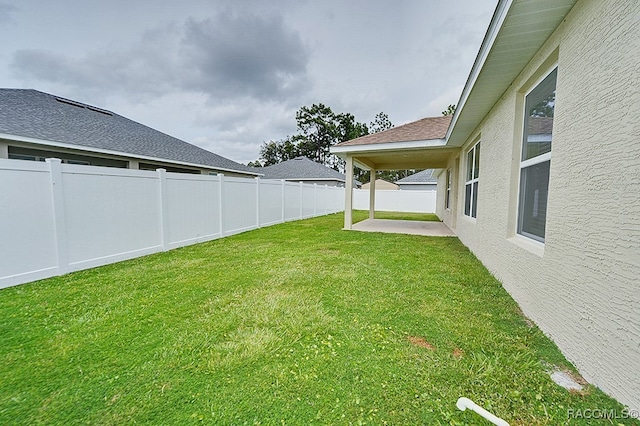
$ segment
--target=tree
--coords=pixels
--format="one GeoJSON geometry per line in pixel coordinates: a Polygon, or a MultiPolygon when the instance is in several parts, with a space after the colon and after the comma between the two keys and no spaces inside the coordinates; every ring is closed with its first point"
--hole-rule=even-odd
{"type": "Polygon", "coordinates": [[[294,137],[288,137],[279,141],[275,141],[263,142],[263,143],[260,149],[260,160],[261,158],[264,166],[268,166],[292,159],[300,155],[300,152],[294,141],[294,137]]]}
{"type": "Polygon", "coordinates": [[[298,133],[278,141],[263,142],[260,151],[260,159],[264,167],[300,156],[304,156],[312,160],[340,171],[344,171],[344,161],[330,153],[330,147],[335,144],[369,134],[368,125],[356,121],[352,113],[334,113],[331,108],[320,103],[301,107],[296,114],[296,118],[298,133]]]}
{"type": "Polygon", "coordinates": [[[383,112],[380,112],[375,116],[374,121],[370,123],[369,127],[370,133],[377,133],[393,128],[394,126],[389,119],[388,115],[383,112]]]}
{"type": "Polygon", "coordinates": [[[450,104],[445,111],[442,111],[443,116],[447,116],[452,115],[454,114],[456,110],[456,105],[454,104],[450,104]]]}
{"type": "Polygon", "coordinates": [[[262,163],[258,160],[254,160],[256,161],[251,161],[247,163],[247,166],[250,167],[256,167],[258,168],[263,167],[262,163]]]}

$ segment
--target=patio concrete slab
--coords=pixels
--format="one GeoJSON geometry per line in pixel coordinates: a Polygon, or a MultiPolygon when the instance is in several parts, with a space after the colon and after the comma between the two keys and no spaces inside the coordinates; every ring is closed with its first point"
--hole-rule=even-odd
{"type": "Polygon", "coordinates": [[[392,233],[429,236],[456,236],[443,222],[416,221],[408,220],[367,219],[363,221],[353,224],[352,229],[358,231],[392,233]]]}

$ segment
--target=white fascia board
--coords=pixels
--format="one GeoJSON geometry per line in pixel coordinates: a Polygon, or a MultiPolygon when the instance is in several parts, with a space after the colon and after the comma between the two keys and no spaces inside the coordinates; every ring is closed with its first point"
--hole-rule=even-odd
{"type": "Polygon", "coordinates": [[[479,51],[459,100],[453,117],[445,138],[448,141],[457,121],[458,118],[483,67],[510,8],[512,4],[513,0],[500,0],[495,10],[489,27],[486,33],[479,51]]]}
{"type": "Polygon", "coordinates": [[[437,181],[429,181],[427,182],[395,182],[395,184],[400,185],[436,185],[437,183],[437,181]]]}
{"type": "Polygon", "coordinates": [[[344,179],[334,178],[315,178],[308,177],[304,178],[294,178],[274,179],[276,180],[297,181],[332,181],[343,182],[344,184],[345,180],[344,179]]]}
{"type": "Polygon", "coordinates": [[[373,144],[354,145],[336,146],[332,146],[329,151],[334,154],[356,153],[376,152],[415,149],[434,147],[446,147],[446,139],[433,139],[431,140],[408,141],[404,142],[393,142],[373,144]]]}
{"type": "Polygon", "coordinates": [[[68,149],[90,153],[97,153],[111,155],[119,157],[139,159],[143,160],[195,167],[214,170],[245,174],[259,176],[263,176],[263,174],[256,172],[249,172],[212,166],[167,159],[160,158],[109,150],[89,147],[46,140],[10,134],[0,133],[0,139],[11,141],[21,142],[68,149]]]}

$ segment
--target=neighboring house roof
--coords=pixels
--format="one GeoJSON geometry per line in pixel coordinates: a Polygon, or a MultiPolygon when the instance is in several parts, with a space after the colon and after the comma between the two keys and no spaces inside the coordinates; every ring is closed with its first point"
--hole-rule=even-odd
{"type": "Polygon", "coordinates": [[[37,140],[28,142],[55,142],[59,144],[76,146],[85,150],[112,153],[198,166],[225,171],[238,171],[256,175],[256,171],[251,168],[126,118],[110,111],[31,89],[0,89],[0,138],[12,139],[27,138],[37,140]]]}
{"type": "Polygon", "coordinates": [[[404,178],[397,181],[396,180],[396,184],[424,184],[437,183],[437,179],[433,175],[433,169],[427,169],[422,171],[421,171],[404,178]]]}
{"type": "Polygon", "coordinates": [[[441,116],[437,117],[428,117],[383,131],[378,133],[366,135],[358,138],[336,144],[335,146],[345,146],[362,145],[379,144],[393,142],[404,142],[443,139],[446,135],[452,116],[441,116]]]}
{"type": "MultiPolygon", "coordinates": [[[[376,179],[375,184],[376,190],[398,190],[399,186],[391,182],[381,179],[376,179]]],[[[362,185],[362,189],[369,189],[370,187],[370,183],[366,183],[362,185]]]]}
{"type": "Polygon", "coordinates": [[[302,156],[276,164],[260,168],[253,168],[257,171],[264,174],[264,178],[269,179],[300,180],[300,181],[309,180],[330,180],[334,181],[345,182],[345,175],[337,171],[309,159],[302,156]]]}

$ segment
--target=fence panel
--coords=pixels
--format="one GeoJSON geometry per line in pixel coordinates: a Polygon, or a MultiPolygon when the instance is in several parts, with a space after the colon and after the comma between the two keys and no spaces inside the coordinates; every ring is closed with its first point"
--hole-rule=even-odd
{"type": "Polygon", "coordinates": [[[152,171],[135,171],[62,164],[62,181],[68,257],[70,270],[77,270],[104,264],[161,250],[162,246],[160,204],[157,173],[152,171]]]}
{"type": "MultiPolygon", "coordinates": [[[[436,209],[436,197],[437,191],[433,190],[413,190],[409,191],[399,190],[376,190],[375,195],[375,211],[382,211],[415,212],[420,213],[435,213],[436,209]]],[[[353,208],[359,210],[369,210],[369,190],[354,189],[353,208]]]]}
{"type": "Polygon", "coordinates": [[[47,159],[46,163],[0,159],[0,288],[170,249],[281,222],[342,210],[343,190],[281,181],[169,173],[163,170],[147,171],[63,164],[58,159],[47,159]]]}
{"type": "Polygon", "coordinates": [[[283,181],[279,180],[260,180],[259,187],[259,210],[260,226],[266,226],[283,222],[283,181]]]}
{"type": "Polygon", "coordinates": [[[302,218],[309,218],[315,216],[316,204],[316,191],[317,185],[302,185],[302,218]]]}
{"type": "Polygon", "coordinates": [[[285,221],[295,220],[301,218],[301,201],[300,185],[297,183],[285,182],[285,198],[284,203],[285,209],[285,221]]]}
{"type": "Polygon", "coordinates": [[[202,175],[194,175],[167,173],[166,182],[166,216],[168,232],[168,246],[172,248],[213,239],[221,236],[220,223],[219,190],[220,186],[217,177],[202,175]]]}
{"type": "Polygon", "coordinates": [[[256,216],[257,202],[256,187],[256,183],[254,179],[229,177],[225,177],[218,175],[223,181],[223,235],[229,235],[257,228],[256,216]]]}
{"type": "Polygon", "coordinates": [[[53,210],[49,166],[45,163],[16,164],[16,161],[0,159],[0,288],[54,275],[57,271],[57,256],[54,214],[53,210]]]}

